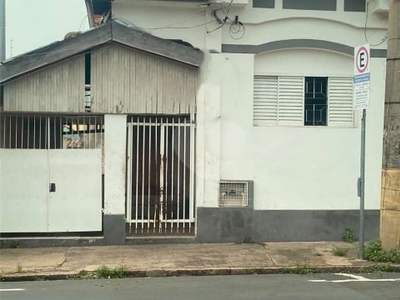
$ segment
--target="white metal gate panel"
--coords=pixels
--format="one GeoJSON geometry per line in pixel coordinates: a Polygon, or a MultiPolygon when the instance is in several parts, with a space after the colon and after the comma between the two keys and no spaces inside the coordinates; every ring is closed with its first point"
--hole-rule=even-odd
{"type": "Polygon", "coordinates": [[[98,231],[102,230],[102,197],[101,193],[102,155],[104,124],[103,117],[94,115],[86,116],[47,116],[0,113],[0,232],[5,233],[22,233],[98,231]]]}
{"type": "Polygon", "coordinates": [[[28,230],[31,232],[47,232],[48,222],[47,208],[48,194],[48,176],[47,151],[39,150],[9,149],[0,149],[0,231],[4,233],[25,232],[28,230]]]}
{"type": "Polygon", "coordinates": [[[189,117],[174,116],[166,117],[141,117],[131,117],[128,124],[127,158],[127,194],[126,219],[129,226],[129,233],[140,234],[193,234],[195,218],[194,187],[194,150],[195,130],[194,121],[189,117]]]}
{"type": "Polygon", "coordinates": [[[81,151],[67,150],[49,150],[49,180],[50,184],[54,184],[54,191],[49,193],[49,232],[82,231],[102,231],[102,225],[101,180],[101,149],[86,149],[81,151]]]}

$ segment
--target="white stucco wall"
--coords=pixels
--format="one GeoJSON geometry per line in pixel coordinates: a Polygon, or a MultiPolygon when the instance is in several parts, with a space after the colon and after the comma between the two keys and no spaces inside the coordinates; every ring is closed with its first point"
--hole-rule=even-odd
{"type": "Polygon", "coordinates": [[[104,185],[104,214],[125,214],[125,185],[126,163],[126,137],[127,115],[115,115],[105,114],[105,121],[104,152],[104,170],[105,176],[104,185]]]}
{"type": "MultiPolygon", "coordinates": [[[[353,76],[353,59],[351,55],[318,49],[282,49],[261,54],[240,54],[220,53],[222,44],[256,46],[276,41],[309,39],[336,43],[353,47],[369,42],[373,44],[378,43],[384,38],[387,31],[387,17],[373,13],[343,12],[344,0],[337,0],[337,11],[310,11],[282,9],[282,0],[275,0],[275,9],[253,8],[251,0],[247,6],[231,6],[230,17],[237,15],[246,28],[246,34],[240,39],[236,39],[229,34],[229,24],[211,33],[218,26],[210,12],[219,6],[204,7],[192,4],[182,5],[143,1],[130,2],[123,0],[112,3],[114,16],[124,18],[160,37],[182,39],[203,50],[206,57],[202,69],[202,82],[197,99],[196,171],[196,196],[197,206],[218,207],[218,183],[220,179],[254,180],[254,209],[359,209],[356,184],[359,175],[360,157],[360,121],[356,127],[344,128],[316,127],[253,127],[253,74],[316,76],[353,76]]],[[[373,58],[371,62],[371,102],[367,118],[366,209],[379,209],[385,70],[385,58],[373,58]]],[[[387,43],[383,43],[371,49],[385,49],[387,43]]],[[[219,17],[224,16],[219,9],[219,17]]]]}
{"type": "Polygon", "coordinates": [[[135,25],[156,36],[169,39],[180,39],[190,43],[200,48],[204,48],[205,44],[204,35],[204,29],[202,26],[192,27],[200,24],[204,24],[206,16],[203,10],[193,9],[193,7],[189,7],[173,5],[152,4],[148,2],[144,2],[138,1],[137,3],[120,1],[113,4],[113,14],[115,18],[129,21],[135,25]]]}
{"type": "MultiPolygon", "coordinates": [[[[252,0],[249,0],[247,5],[234,1],[229,11],[229,16],[232,20],[237,15],[246,28],[246,32],[242,39],[232,38],[229,34],[229,23],[216,30],[220,25],[212,15],[213,10],[217,10],[217,16],[222,19],[225,15],[221,9],[222,6],[226,13],[228,5],[214,4],[209,6],[196,3],[180,3],[175,1],[117,0],[112,3],[113,16],[130,22],[154,35],[164,38],[173,39],[182,39],[203,50],[218,50],[218,45],[212,42],[220,40],[224,43],[239,44],[258,44],[278,40],[283,40],[293,38],[311,38],[341,42],[352,46],[365,43],[364,28],[367,20],[366,35],[370,44],[376,44],[380,42],[387,32],[387,15],[373,13],[373,8],[369,9],[368,18],[364,12],[343,12],[344,0],[337,0],[337,11],[321,11],[282,9],[282,0],[275,0],[275,9],[257,8],[252,8],[252,0]]],[[[376,48],[386,48],[384,43],[376,48]]]]}
{"type": "MultiPolygon", "coordinates": [[[[236,76],[226,79],[221,98],[221,132],[220,173],[221,179],[240,180],[254,180],[255,209],[356,209],[360,206],[357,194],[356,183],[359,176],[360,144],[360,127],[341,128],[323,127],[254,127],[252,118],[253,100],[253,69],[249,66],[253,61],[253,55],[223,54],[236,76]]],[[[256,74],[267,74],[274,75],[289,74],[307,76],[328,76],[333,75],[352,76],[352,58],[328,52],[311,50],[292,50],[274,52],[257,56],[254,61],[256,74]],[[286,60],[290,60],[290,65],[281,63],[286,60]]],[[[373,59],[371,69],[373,76],[371,84],[371,104],[368,110],[367,127],[367,148],[366,209],[379,209],[380,178],[382,146],[381,141],[382,134],[384,86],[381,81],[384,74],[382,66],[384,59],[373,59]]]]}

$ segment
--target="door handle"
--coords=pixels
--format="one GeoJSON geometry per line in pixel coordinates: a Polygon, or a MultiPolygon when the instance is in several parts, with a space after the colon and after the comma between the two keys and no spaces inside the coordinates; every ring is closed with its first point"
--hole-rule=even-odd
{"type": "Polygon", "coordinates": [[[56,192],[56,184],[54,183],[50,183],[49,186],[49,192],[56,192]]]}

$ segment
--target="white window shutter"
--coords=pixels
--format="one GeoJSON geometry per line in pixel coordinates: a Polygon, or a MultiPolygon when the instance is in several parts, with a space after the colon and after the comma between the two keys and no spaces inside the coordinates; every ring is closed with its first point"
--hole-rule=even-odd
{"type": "Polygon", "coordinates": [[[300,126],[304,125],[304,77],[283,76],[279,77],[278,88],[278,96],[279,100],[278,105],[278,125],[300,126]]]}
{"type": "Polygon", "coordinates": [[[265,76],[255,75],[254,78],[254,88],[253,111],[253,125],[258,126],[273,125],[277,125],[278,115],[278,77],[269,76],[265,76]]]}
{"type": "Polygon", "coordinates": [[[355,120],[353,108],[353,78],[349,77],[332,77],[328,79],[328,126],[337,127],[350,127],[355,125],[355,120]]]}

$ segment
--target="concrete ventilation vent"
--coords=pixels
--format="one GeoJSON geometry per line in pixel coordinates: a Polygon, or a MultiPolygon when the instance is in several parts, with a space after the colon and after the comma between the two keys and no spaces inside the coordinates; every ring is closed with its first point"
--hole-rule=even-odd
{"type": "Polygon", "coordinates": [[[247,207],[249,204],[249,181],[220,181],[219,194],[219,207],[247,207]]]}

